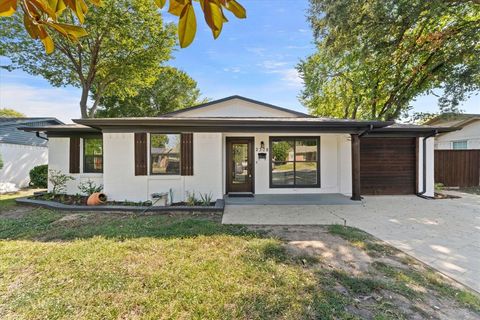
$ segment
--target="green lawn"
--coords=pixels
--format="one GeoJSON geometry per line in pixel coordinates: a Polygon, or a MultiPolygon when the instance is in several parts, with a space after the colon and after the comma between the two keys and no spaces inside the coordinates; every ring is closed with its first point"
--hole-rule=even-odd
{"type": "MultiPolygon", "coordinates": [[[[105,213],[65,213],[39,208],[18,206],[5,196],[0,196],[0,319],[302,319],[357,319],[367,317],[378,319],[407,319],[412,313],[419,314],[414,305],[400,306],[386,297],[398,293],[412,300],[425,299],[427,292],[434,292],[436,299],[447,299],[462,312],[480,312],[480,300],[476,296],[443,284],[434,286],[432,281],[420,279],[417,273],[397,269],[385,264],[372,264],[371,273],[354,276],[347,271],[331,269],[329,261],[311,254],[291,252],[285,242],[274,236],[268,236],[265,230],[249,231],[241,227],[220,225],[218,216],[206,214],[200,215],[144,215],[105,213]],[[361,297],[372,294],[384,295],[386,300],[369,300],[365,306],[361,297]],[[424,285],[420,291],[412,289],[404,280],[406,276],[415,286],[424,285]],[[378,278],[379,273],[388,279],[378,278]]],[[[354,248],[360,248],[373,256],[392,253],[388,248],[371,244],[367,234],[337,226],[331,228],[330,232],[351,241],[354,248]]]]}

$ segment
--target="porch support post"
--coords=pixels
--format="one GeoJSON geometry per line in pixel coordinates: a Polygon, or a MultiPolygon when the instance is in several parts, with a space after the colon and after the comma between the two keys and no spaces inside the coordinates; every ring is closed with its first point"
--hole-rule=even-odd
{"type": "Polygon", "coordinates": [[[361,200],[360,189],[360,139],[358,134],[351,134],[351,146],[352,168],[352,195],[351,200],[357,201],[361,200]]]}

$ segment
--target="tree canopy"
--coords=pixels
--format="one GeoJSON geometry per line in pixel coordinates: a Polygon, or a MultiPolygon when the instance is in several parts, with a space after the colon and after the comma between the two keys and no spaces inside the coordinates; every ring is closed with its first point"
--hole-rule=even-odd
{"type": "MultiPolygon", "coordinates": [[[[169,59],[176,39],[174,25],[164,25],[160,14],[156,13],[153,1],[147,0],[103,0],[103,7],[93,7],[85,18],[83,23],[89,32],[88,36],[80,38],[77,43],[56,33],[52,34],[58,50],[49,55],[42,54],[40,44],[27,36],[22,19],[17,15],[7,19],[0,19],[0,40],[2,44],[2,53],[12,59],[9,68],[19,68],[31,74],[42,76],[54,86],[72,85],[81,88],[80,108],[82,117],[94,117],[101,99],[105,95],[123,98],[134,96],[142,89],[153,85],[162,69],[162,64],[169,59]]],[[[68,15],[63,15],[60,21],[70,22],[68,15]]]]}
{"type": "Polygon", "coordinates": [[[454,109],[459,103],[480,88],[480,0],[368,0],[364,1],[350,0],[310,0],[309,20],[315,36],[317,51],[298,65],[298,70],[305,83],[300,99],[313,115],[349,118],[395,120],[411,110],[410,103],[418,96],[431,93],[435,89],[442,89],[444,95],[438,100],[444,108],[454,109]]]}
{"type": "Polygon", "coordinates": [[[157,76],[157,78],[153,86],[141,89],[137,95],[125,98],[120,98],[117,96],[104,96],[100,102],[100,107],[97,113],[97,117],[130,117],[155,116],[192,106],[207,101],[203,100],[199,100],[200,96],[200,91],[197,87],[197,83],[184,72],[172,67],[164,67],[157,76]]]}
{"type": "Polygon", "coordinates": [[[0,117],[14,118],[18,118],[25,117],[25,114],[22,113],[13,109],[7,108],[1,108],[0,111],[0,117]]]}

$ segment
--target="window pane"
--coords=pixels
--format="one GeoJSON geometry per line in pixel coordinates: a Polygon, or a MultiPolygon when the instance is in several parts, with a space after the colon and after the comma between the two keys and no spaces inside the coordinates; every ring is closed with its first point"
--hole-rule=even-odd
{"type": "Polygon", "coordinates": [[[300,140],[296,140],[295,149],[296,153],[295,155],[296,161],[316,161],[317,159],[317,140],[315,139],[304,139],[300,140]]]}
{"type": "Polygon", "coordinates": [[[286,140],[282,141],[273,141],[272,144],[272,160],[278,162],[294,161],[294,144],[293,140],[286,140]]]}
{"type": "Polygon", "coordinates": [[[103,172],[103,140],[100,138],[84,138],[84,172],[89,173],[99,173],[103,172]]]}
{"type": "Polygon", "coordinates": [[[317,183],[317,162],[296,162],[295,167],[296,168],[295,175],[295,184],[298,185],[316,185],[317,183]]]}
{"type": "Polygon", "coordinates": [[[247,183],[248,173],[248,144],[244,143],[240,144],[232,144],[233,158],[234,174],[232,182],[234,184],[242,184],[247,183]]]}
{"type": "Polygon", "coordinates": [[[293,185],[294,183],[294,163],[292,162],[272,162],[272,173],[271,171],[272,179],[272,185],[278,185],[276,186],[287,185],[293,185]]]}
{"type": "Polygon", "coordinates": [[[152,174],[180,174],[180,161],[179,154],[152,154],[152,174]]]}
{"type": "Polygon", "coordinates": [[[461,141],[454,141],[453,144],[453,149],[467,149],[467,141],[465,140],[461,141]]]}
{"type": "Polygon", "coordinates": [[[151,134],[150,150],[151,152],[151,174],[180,174],[180,134],[151,134]]]}

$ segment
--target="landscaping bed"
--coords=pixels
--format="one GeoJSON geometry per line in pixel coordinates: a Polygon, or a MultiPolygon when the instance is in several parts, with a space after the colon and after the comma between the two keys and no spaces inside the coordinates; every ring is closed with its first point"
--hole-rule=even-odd
{"type": "Polygon", "coordinates": [[[223,212],[224,208],[224,202],[222,198],[214,202],[208,202],[208,204],[203,202],[179,202],[166,206],[162,206],[152,205],[152,201],[142,202],[120,201],[106,201],[103,205],[89,206],[86,205],[88,197],[80,195],[53,194],[49,193],[41,193],[29,197],[17,198],[15,202],[22,204],[35,205],[58,210],[79,211],[120,211],[143,212],[161,212],[184,211],[204,211],[223,212]]]}

